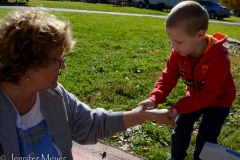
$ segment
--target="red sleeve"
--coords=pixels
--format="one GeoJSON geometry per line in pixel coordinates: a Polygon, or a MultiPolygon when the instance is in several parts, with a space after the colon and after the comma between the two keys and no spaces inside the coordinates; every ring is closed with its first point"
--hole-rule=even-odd
{"type": "Polygon", "coordinates": [[[180,99],[177,103],[172,106],[174,108],[179,112],[177,113],[188,113],[193,112],[202,108],[210,107],[208,106],[215,101],[221,92],[223,88],[224,82],[226,78],[230,71],[230,61],[227,56],[226,54],[220,54],[214,57],[213,57],[210,64],[210,68],[206,78],[204,87],[200,90],[197,91],[189,96],[180,99]]]}
{"type": "Polygon", "coordinates": [[[166,67],[163,71],[161,76],[155,84],[154,88],[150,94],[149,100],[150,99],[156,103],[156,104],[160,104],[165,102],[167,97],[171,91],[176,85],[180,76],[178,66],[178,53],[172,51],[169,58],[168,58],[166,67]]]}

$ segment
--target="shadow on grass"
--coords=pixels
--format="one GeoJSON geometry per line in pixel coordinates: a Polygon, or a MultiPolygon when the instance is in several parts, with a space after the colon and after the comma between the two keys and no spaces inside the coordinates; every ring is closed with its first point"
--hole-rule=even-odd
{"type": "Polygon", "coordinates": [[[0,6],[28,6],[27,2],[0,2],[0,6]]]}

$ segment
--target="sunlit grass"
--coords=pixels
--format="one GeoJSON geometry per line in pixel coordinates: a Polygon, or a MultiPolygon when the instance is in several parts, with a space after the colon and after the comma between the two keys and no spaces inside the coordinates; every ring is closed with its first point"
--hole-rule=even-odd
{"type": "MultiPolygon", "coordinates": [[[[73,93],[82,101],[88,104],[91,108],[102,107],[106,109],[112,109],[115,111],[129,110],[135,108],[138,102],[147,98],[162,70],[165,66],[166,61],[169,55],[171,45],[165,33],[164,24],[164,19],[157,18],[98,14],[59,12],[51,12],[61,19],[69,21],[72,28],[74,37],[77,43],[74,49],[67,56],[67,68],[61,72],[60,81],[69,91],[73,93]]],[[[170,135],[173,128],[149,122],[142,124],[142,128],[139,132],[140,135],[131,140],[132,146],[128,149],[139,155],[151,159],[166,159],[170,151],[170,135]]],[[[239,141],[239,108],[240,67],[239,64],[240,58],[236,55],[230,54],[230,58],[232,62],[232,69],[238,90],[238,96],[234,103],[231,115],[226,121],[219,139],[220,144],[240,152],[239,141]]],[[[218,31],[227,34],[232,38],[239,39],[240,27],[210,23],[208,34],[212,34],[218,31]]],[[[180,82],[167,99],[167,103],[158,107],[160,108],[168,108],[180,98],[185,95],[185,86],[180,82]]],[[[194,143],[194,135],[193,137],[187,159],[191,160],[194,143]]],[[[4,9],[0,9],[0,16],[3,17],[11,10],[4,9]]],[[[120,145],[116,141],[109,139],[107,141],[115,145],[120,145]]],[[[57,2],[63,6],[71,2],[57,2]]]]}

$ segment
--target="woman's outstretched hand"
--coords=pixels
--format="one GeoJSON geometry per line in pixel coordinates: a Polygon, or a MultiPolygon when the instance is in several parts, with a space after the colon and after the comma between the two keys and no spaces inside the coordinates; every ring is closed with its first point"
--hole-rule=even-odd
{"type": "Polygon", "coordinates": [[[158,122],[160,124],[164,124],[169,125],[175,127],[176,127],[176,124],[173,118],[172,117],[172,110],[170,109],[150,109],[152,110],[147,110],[145,111],[150,120],[158,122]]]}
{"type": "Polygon", "coordinates": [[[170,109],[147,109],[143,108],[138,110],[128,111],[124,112],[123,115],[124,124],[126,129],[134,126],[138,125],[147,120],[154,121],[155,121],[160,124],[164,124],[169,125],[175,127],[176,125],[175,121],[172,118],[172,110],[170,109]]]}

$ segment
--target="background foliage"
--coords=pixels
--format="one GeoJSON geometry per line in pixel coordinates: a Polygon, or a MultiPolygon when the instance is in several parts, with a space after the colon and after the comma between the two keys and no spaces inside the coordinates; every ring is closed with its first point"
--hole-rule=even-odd
{"type": "Polygon", "coordinates": [[[240,1],[238,0],[221,0],[221,4],[223,4],[223,5],[228,7],[232,9],[238,9],[239,11],[240,7],[240,1]]]}

